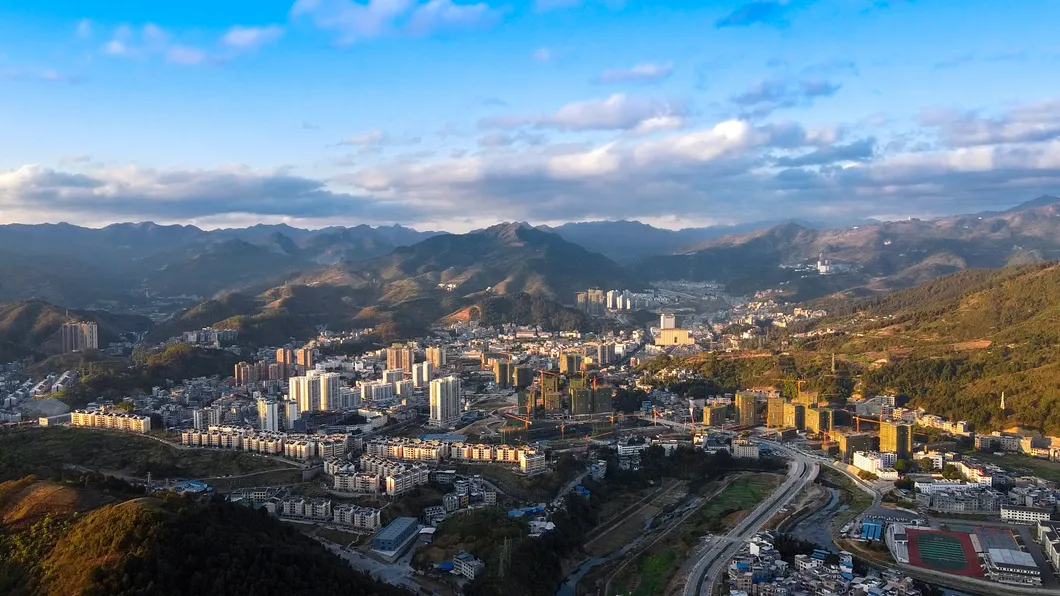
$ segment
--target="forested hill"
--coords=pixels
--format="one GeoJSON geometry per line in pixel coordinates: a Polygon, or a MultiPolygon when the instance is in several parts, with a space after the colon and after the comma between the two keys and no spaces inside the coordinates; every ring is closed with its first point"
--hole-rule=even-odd
{"type": "Polygon", "coordinates": [[[841,334],[801,341],[800,349],[829,354],[862,367],[861,388],[864,394],[886,391],[904,393],[933,413],[973,421],[981,431],[1017,424],[1040,428],[1045,432],[1060,436],[1060,264],[1054,262],[989,271],[965,271],[880,298],[862,301],[818,324],[818,328],[843,329],[841,334]],[[999,409],[1000,393],[1005,392],[1007,410],[999,409]]]}
{"type": "Polygon", "coordinates": [[[166,499],[138,498],[77,515],[82,500],[79,489],[29,478],[0,484],[0,511],[5,524],[0,527],[0,593],[11,596],[128,595],[163,596],[219,594],[298,595],[398,596],[405,593],[363,576],[308,537],[261,512],[221,502],[197,504],[181,498],[166,499]]]}

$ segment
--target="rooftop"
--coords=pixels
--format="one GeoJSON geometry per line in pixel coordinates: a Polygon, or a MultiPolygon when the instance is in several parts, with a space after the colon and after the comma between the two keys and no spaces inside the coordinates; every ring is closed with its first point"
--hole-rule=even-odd
{"type": "Polygon", "coordinates": [[[1033,558],[1029,553],[1017,550],[992,548],[987,551],[991,561],[996,565],[1000,564],[1038,569],[1038,567],[1033,558]]]}
{"type": "Polygon", "coordinates": [[[413,517],[397,517],[379,533],[376,538],[382,540],[391,540],[399,538],[410,526],[418,525],[418,520],[413,517]]]}

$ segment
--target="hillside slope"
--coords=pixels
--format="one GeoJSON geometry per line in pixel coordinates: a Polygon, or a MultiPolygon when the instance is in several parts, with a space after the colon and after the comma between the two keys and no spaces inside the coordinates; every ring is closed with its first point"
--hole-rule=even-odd
{"type": "Polygon", "coordinates": [[[883,297],[855,302],[848,312],[836,311],[835,315],[819,323],[817,327],[842,329],[845,333],[806,340],[801,349],[836,354],[865,368],[861,379],[863,394],[894,390],[911,396],[914,402],[937,414],[974,421],[980,429],[992,429],[1011,424],[1022,424],[1060,435],[1060,273],[1060,264],[1053,262],[988,271],[976,270],[965,271],[883,297]],[[1006,411],[998,407],[1002,391],[1006,394],[1006,411]]]}
{"type": "Polygon", "coordinates": [[[55,354],[61,351],[60,328],[65,321],[80,321],[95,322],[98,327],[98,340],[101,348],[106,347],[110,342],[119,340],[121,334],[148,331],[152,325],[151,320],[145,317],[115,314],[99,311],[66,310],[40,300],[33,300],[0,305],[0,356],[8,356],[2,361],[9,361],[24,356],[29,352],[37,352],[45,354],[55,354]]]}
{"type": "Polygon", "coordinates": [[[403,593],[353,571],[346,563],[303,534],[261,512],[221,502],[198,504],[182,499],[139,498],[107,506],[79,515],[75,489],[29,479],[0,484],[0,496],[9,502],[1,505],[13,519],[13,512],[40,509],[40,494],[66,491],[65,500],[48,499],[47,517],[21,515],[0,527],[0,592],[13,596],[156,595],[249,594],[391,596],[403,593]]]}

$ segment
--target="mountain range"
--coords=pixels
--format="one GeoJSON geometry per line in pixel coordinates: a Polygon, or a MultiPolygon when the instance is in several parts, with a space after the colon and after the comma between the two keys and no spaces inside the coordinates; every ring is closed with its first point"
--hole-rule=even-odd
{"type": "Polygon", "coordinates": [[[679,279],[722,282],[734,294],[749,294],[762,289],[783,288],[791,300],[807,300],[843,291],[856,296],[903,288],[959,270],[1036,262],[1060,257],[1060,198],[1046,195],[1007,210],[925,220],[867,222],[846,228],[821,229],[794,220],[749,231],[743,228],[693,228],[666,230],[633,221],[571,223],[551,228],[511,222],[464,234],[421,232],[400,226],[382,227],[357,226],[305,230],[283,225],[205,231],[189,225],[117,224],[94,230],[65,224],[0,226],[0,303],[34,299],[73,308],[94,308],[119,312],[167,297],[185,297],[185,303],[206,302],[182,312],[156,333],[182,326],[223,323],[251,333],[272,328],[262,338],[311,332],[318,326],[393,325],[405,329],[418,328],[493,296],[524,293],[571,305],[576,292],[589,287],[639,289],[656,279],[679,279]],[[831,262],[834,275],[819,275],[810,268],[820,257],[831,262]]]}

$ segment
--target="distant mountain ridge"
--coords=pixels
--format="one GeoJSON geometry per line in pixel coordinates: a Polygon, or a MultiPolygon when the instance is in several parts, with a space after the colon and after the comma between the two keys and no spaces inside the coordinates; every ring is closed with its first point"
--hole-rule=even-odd
{"type": "Polygon", "coordinates": [[[14,224],[0,226],[0,256],[11,253],[0,261],[0,301],[42,299],[76,308],[100,301],[124,302],[137,295],[196,295],[206,297],[232,290],[262,291],[292,276],[316,268],[383,255],[404,244],[412,244],[438,234],[397,226],[330,227],[317,230],[304,230],[283,224],[208,231],[192,226],[145,223],[116,223],[97,230],[64,223],[32,225],[14,224]]]}
{"type": "Polygon", "coordinates": [[[653,256],[643,259],[633,269],[651,279],[715,280],[728,284],[735,290],[750,292],[787,283],[804,291],[803,299],[860,286],[872,291],[901,288],[967,268],[993,268],[1060,258],[1060,198],[1046,195],[1004,211],[953,216],[929,220],[914,219],[870,224],[840,229],[813,229],[790,223],[748,233],[705,240],[682,254],[653,256]],[[815,276],[797,272],[789,267],[814,263],[821,256],[827,260],[850,266],[854,271],[838,276],[815,276]]]}

